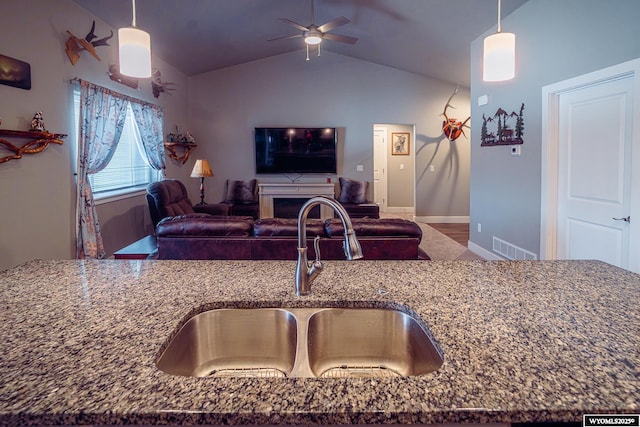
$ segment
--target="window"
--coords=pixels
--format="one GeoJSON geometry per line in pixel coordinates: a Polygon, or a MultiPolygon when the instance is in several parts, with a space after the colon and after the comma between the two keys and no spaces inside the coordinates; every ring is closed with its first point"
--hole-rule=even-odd
{"type": "MultiPolygon", "coordinates": [[[[129,104],[123,130],[115,152],[108,165],[98,173],[89,175],[89,180],[95,200],[104,199],[144,190],[148,184],[159,179],[159,172],[150,167],[145,159],[142,145],[132,109],[129,104]]],[[[76,124],[75,128],[79,130],[80,100],[80,93],[78,89],[74,94],[74,105],[76,124]]],[[[77,143],[75,147],[79,147],[79,136],[76,137],[77,143]]]]}

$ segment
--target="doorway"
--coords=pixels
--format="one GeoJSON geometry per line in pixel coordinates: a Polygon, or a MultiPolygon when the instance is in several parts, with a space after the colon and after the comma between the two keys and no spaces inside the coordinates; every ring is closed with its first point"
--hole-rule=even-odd
{"type": "Polygon", "coordinates": [[[640,59],[554,84],[543,88],[543,122],[547,127],[543,141],[541,259],[596,259],[640,273],[640,185],[640,134],[634,108],[640,108],[640,59]]]}
{"type": "Polygon", "coordinates": [[[404,124],[373,124],[373,194],[374,202],[378,204],[381,212],[415,215],[415,126],[404,124]],[[392,142],[394,138],[403,138],[406,144],[401,152],[392,152],[392,142]]]}
{"type": "Polygon", "coordinates": [[[386,212],[387,208],[387,167],[387,127],[374,127],[374,143],[373,180],[373,201],[378,205],[381,212],[386,212]]]}

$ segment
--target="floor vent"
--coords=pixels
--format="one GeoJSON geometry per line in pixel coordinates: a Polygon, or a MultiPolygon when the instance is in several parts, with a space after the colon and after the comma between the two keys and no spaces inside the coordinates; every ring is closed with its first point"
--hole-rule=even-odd
{"type": "Polygon", "coordinates": [[[510,260],[537,260],[537,254],[528,251],[518,247],[494,236],[493,239],[493,251],[506,258],[510,260]]]}

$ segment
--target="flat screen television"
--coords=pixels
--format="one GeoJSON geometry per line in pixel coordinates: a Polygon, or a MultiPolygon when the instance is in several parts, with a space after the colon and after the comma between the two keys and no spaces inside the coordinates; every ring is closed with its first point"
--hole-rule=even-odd
{"type": "Polygon", "coordinates": [[[337,135],[336,128],[255,128],[255,158],[256,174],[337,174],[337,135]]]}

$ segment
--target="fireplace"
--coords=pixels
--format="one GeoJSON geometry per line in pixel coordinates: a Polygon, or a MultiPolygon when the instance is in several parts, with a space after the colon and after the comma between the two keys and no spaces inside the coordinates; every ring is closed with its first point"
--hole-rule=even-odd
{"type": "MultiPolygon", "coordinates": [[[[297,218],[301,207],[310,198],[276,198],[273,199],[274,218],[297,218]]],[[[320,218],[320,206],[316,204],[310,211],[308,218],[320,218]]]]}
{"type": "MultiPolygon", "coordinates": [[[[334,184],[330,182],[325,183],[259,183],[260,214],[260,218],[270,218],[274,217],[287,218],[297,218],[301,206],[310,198],[321,195],[330,198],[334,198],[334,184]],[[279,205],[276,209],[276,204],[279,205]]],[[[313,218],[319,218],[324,219],[333,218],[334,214],[332,207],[321,205],[313,208],[309,216],[313,218]],[[315,213],[319,210],[319,214],[315,213]]]]}

